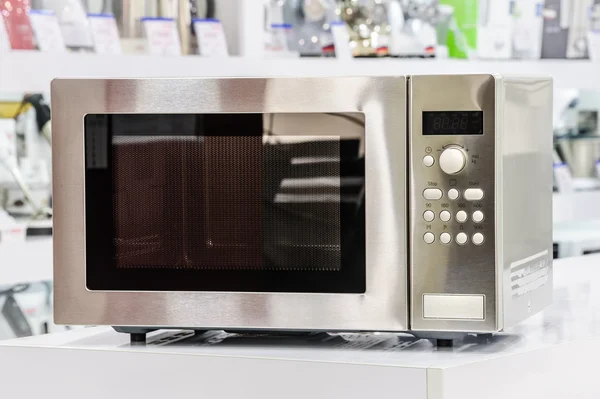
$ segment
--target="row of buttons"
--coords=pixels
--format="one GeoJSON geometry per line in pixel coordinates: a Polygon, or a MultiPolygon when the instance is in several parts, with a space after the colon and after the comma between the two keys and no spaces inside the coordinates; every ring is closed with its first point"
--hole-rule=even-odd
{"type": "MultiPolygon", "coordinates": [[[[457,234],[456,238],[456,242],[460,245],[464,245],[468,242],[468,237],[466,233],[461,232],[457,234]]],[[[484,240],[484,235],[481,233],[475,233],[472,237],[472,241],[475,245],[479,245],[483,244],[484,240]]],[[[435,235],[430,232],[426,232],[423,237],[424,241],[428,244],[432,244],[435,240],[435,235]]],[[[440,241],[444,244],[448,244],[452,239],[451,234],[447,233],[442,233],[440,236],[440,241]]]]}
{"type": "MultiPolygon", "coordinates": [[[[470,188],[465,190],[463,194],[464,198],[469,201],[476,201],[481,200],[484,196],[484,191],[481,189],[470,188]]],[[[443,194],[442,189],[432,188],[428,188],[423,191],[423,197],[428,200],[438,200],[442,198],[443,194]]],[[[457,189],[450,189],[448,192],[448,196],[452,201],[458,198],[460,194],[457,189]]]]}
{"type": "MultiPolygon", "coordinates": [[[[467,221],[468,217],[467,212],[460,210],[462,211],[458,211],[455,217],[458,222],[463,223],[467,221]]],[[[472,216],[472,220],[476,223],[482,222],[484,218],[483,212],[478,210],[478,211],[473,212],[472,216]]],[[[424,212],[423,217],[426,222],[432,222],[435,218],[435,212],[428,210],[424,212]]],[[[451,217],[451,213],[445,210],[440,212],[439,216],[442,221],[446,222],[450,221],[451,217]]]]}

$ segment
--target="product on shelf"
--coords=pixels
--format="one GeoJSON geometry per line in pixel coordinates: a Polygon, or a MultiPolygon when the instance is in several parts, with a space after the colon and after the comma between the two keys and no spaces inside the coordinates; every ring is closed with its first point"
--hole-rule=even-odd
{"type": "Polygon", "coordinates": [[[113,12],[121,38],[121,48],[123,53],[138,54],[147,53],[147,43],[142,22],[142,18],[147,17],[156,17],[158,13],[156,1],[122,0],[105,1],[110,6],[99,8],[103,12],[113,12]]]}
{"type": "Polygon", "coordinates": [[[600,60],[600,0],[595,0],[594,4],[592,7],[590,15],[590,32],[588,36],[589,55],[591,59],[596,61],[600,60]]]}
{"type": "MultiPolygon", "coordinates": [[[[0,10],[11,49],[18,50],[31,50],[35,49],[34,39],[34,35],[30,20],[28,16],[28,12],[30,7],[29,0],[2,0],[0,3],[0,10]]],[[[0,36],[5,35],[0,30],[0,36]]]]}
{"type": "Polygon", "coordinates": [[[446,43],[449,57],[454,58],[470,58],[474,56],[478,44],[477,35],[477,31],[479,11],[479,5],[477,0],[439,0],[440,6],[447,6],[444,8],[446,15],[449,15],[450,6],[452,9],[452,16],[447,16],[448,22],[446,43]]]}
{"type": "Polygon", "coordinates": [[[479,18],[477,30],[477,54],[478,58],[487,59],[507,59],[511,58],[512,47],[511,45],[512,25],[513,19],[511,15],[511,0],[479,0],[479,18]]]}
{"type": "Polygon", "coordinates": [[[120,40],[117,25],[113,14],[107,13],[93,14],[89,12],[88,17],[94,42],[94,49],[97,54],[120,54],[122,53],[120,40]]]}
{"type": "Polygon", "coordinates": [[[386,6],[388,19],[391,27],[389,52],[391,56],[404,57],[431,57],[435,56],[437,38],[436,25],[439,21],[438,4],[438,0],[388,0],[384,3],[386,6]]]}
{"type": "Polygon", "coordinates": [[[197,49],[200,55],[210,57],[223,57],[228,56],[228,52],[227,43],[223,27],[220,21],[215,19],[193,19],[193,28],[195,33],[197,44],[197,49]]]}
{"type": "Polygon", "coordinates": [[[34,31],[38,49],[43,52],[65,52],[66,48],[58,20],[54,12],[50,10],[30,10],[29,15],[30,21],[34,31]]]}
{"type": "Polygon", "coordinates": [[[46,9],[54,11],[59,21],[65,45],[72,50],[79,51],[93,51],[93,40],[88,21],[86,11],[80,0],[38,0],[33,3],[34,9],[46,9]]]}
{"type": "Polygon", "coordinates": [[[539,0],[520,0],[513,3],[513,8],[512,13],[514,21],[512,39],[512,54],[513,58],[522,59],[539,59],[541,55],[543,20],[543,3],[539,0]]]}
{"type": "Polygon", "coordinates": [[[389,53],[389,43],[391,27],[388,20],[387,11],[385,5],[382,1],[374,0],[341,0],[341,16],[348,26],[350,34],[350,44],[355,57],[372,57],[387,56],[389,53]]]}
{"type": "Polygon", "coordinates": [[[311,57],[330,56],[334,54],[333,38],[331,32],[330,23],[336,20],[336,5],[334,0],[287,0],[277,2],[270,7],[273,13],[272,19],[276,20],[281,12],[283,23],[293,25],[293,37],[289,38],[293,41],[288,44],[290,50],[299,52],[300,56],[311,57]]]}
{"type": "Polygon", "coordinates": [[[569,58],[573,59],[582,58],[588,58],[587,37],[590,25],[590,12],[592,3],[591,0],[573,0],[569,1],[559,0],[546,0],[543,12],[544,21],[543,26],[542,51],[541,58],[556,58],[560,59],[569,58]]]}

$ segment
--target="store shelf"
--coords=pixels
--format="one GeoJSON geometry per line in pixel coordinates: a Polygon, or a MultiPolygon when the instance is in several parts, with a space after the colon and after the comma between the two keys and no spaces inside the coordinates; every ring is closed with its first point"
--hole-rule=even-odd
{"type": "Polygon", "coordinates": [[[556,88],[573,88],[600,89],[600,64],[584,60],[495,61],[430,60],[418,59],[366,59],[345,61],[334,59],[295,59],[265,60],[254,58],[231,57],[226,59],[209,59],[196,56],[174,57],[164,57],[144,55],[104,55],[71,53],[65,54],[56,54],[27,51],[14,51],[1,55],[0,60],[0,91],[13,92],[48,92],[50,81],[57,77],[187,77],[210,76],[319,76],[352,75],[444,74],[481,73],[493,73],[535,75],[543,74],[554,76],[556,88]]]}
{"type": "Polygon", "coordinates": [[[56,396],[97,399],[126,396],[131,399],[194,396],[217,398],[342,398],[481,399],[533,399],[600,398],[600,385],[597,381],[597,355],[600,351],[600,324],[598,318],[600,307],[600,256],[589,256],[555,261],[555,303],[545,311],[510,330],[486,340],[456,341],[454,349],[437,349],[427,340],[384,334],[345,336],[295,336],[267,338],[263,335],[231,335],[221,332],[211,332],[197,336],[188,331],[159,331],[149,335],[147,346],[131,346],[127,335],[116,333],[106,326],[0,342],[0,373],[3,377],[2,393],[9,397],[22,394],[25,385],[29,397],[56,396]],[[27,364],[27,373],[23,373],[17,364],[27,364]]]}
{"type": "Polygon", "coordinates": [[[21,243],[0,243],[0,286],[22,283],[45,281],[49,281],[53,279],[53,249],[51,237],[32,237],[21,243]]]}

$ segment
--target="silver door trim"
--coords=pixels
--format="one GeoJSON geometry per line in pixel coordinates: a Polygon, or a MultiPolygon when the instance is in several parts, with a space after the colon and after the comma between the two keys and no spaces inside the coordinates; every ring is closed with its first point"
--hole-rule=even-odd
{"type": "Polygon", "coordinates": [[[328,330],[366,330],[399,331],[408,329],[407,283],[406,150],[406,77],[303,78],[141,79],[59,79],[52,82],[53,131],[54,247],[55,320],[59,324],[89,324],[123,326],[328,330]],[[89,113],[216,113],[220,112],[363,112],[366,118],[366,292],[361,294],[199,292],[125,292],[91,291],[86,288],[85,280],[84,129],[83,117],[89,113]]]}

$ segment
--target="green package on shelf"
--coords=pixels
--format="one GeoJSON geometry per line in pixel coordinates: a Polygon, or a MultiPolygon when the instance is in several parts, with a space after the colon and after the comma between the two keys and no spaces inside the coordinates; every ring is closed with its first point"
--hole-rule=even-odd
{"type": "Polygon", "coordinates": [[[449,6],[453,8],[453,13],[450,19],[447,31],[446,43],[448,48],[448,53],[449,57],[463,59],[469,58],[476,48],[479,5],[479,0],[439,0],[439,4],[449,6]]]}

